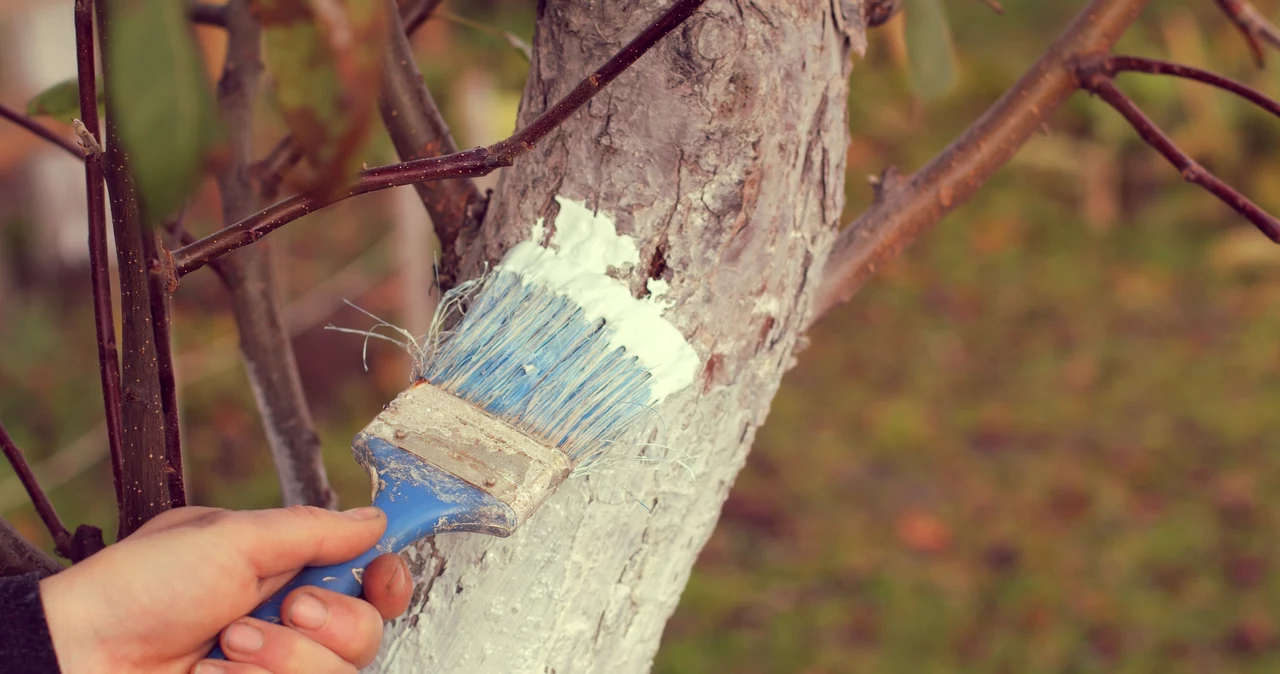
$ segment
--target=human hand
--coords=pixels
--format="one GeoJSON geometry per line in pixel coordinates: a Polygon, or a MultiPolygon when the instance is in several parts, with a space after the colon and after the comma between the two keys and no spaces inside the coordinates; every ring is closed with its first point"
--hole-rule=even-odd
{"type": "Polygon", "coordinates": [[[282,606],[282,626],[244,617],[306,566],[328,565],[354,558],[373,546],[386,528],[386,516],[377,508],[361,508],[341,513],[310,507],[297,506],[283,509],[238,512],[189,506],[162,513],[128,537],[69,569],[41,581],[41,593],[54,646],[61,668],[65,674],[188,674],[321,674],[354,672],[375,658],[384,621],[405,612],[413,589],[410,574],[398,555],[381,555],[364,570],[364,600],[309,586],[292,591],[282,606]],[[228,661],[204,660],[219,634],[228,661]]]}

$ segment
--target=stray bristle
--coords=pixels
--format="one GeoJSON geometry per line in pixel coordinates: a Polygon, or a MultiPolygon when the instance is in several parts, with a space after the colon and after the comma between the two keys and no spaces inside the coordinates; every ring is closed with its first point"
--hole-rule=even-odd
{"type": "Polygon", "coordinates": [[[526,283],[518,274],[499,270],[489,275],[479,287],[447,295],[441,305],[458,311],[468,293],[471,300],[458,324],[448,331],[435,330],[426,340],[420,377],[562,451],[576,464],[588,461],[620,438],[649,407],[652,374],[622,347],[611,346],[611,327],[603,320],[589,321],[577,303],[537,283],[526,283]]]}

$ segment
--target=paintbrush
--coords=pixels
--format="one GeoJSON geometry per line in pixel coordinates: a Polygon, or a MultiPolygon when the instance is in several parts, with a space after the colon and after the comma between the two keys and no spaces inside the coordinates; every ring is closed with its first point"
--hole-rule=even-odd
{"type": "Polygon", "coordinates": [[[574,201],[557,197],[560,208],[549,245],[542,218],[533,226],[530,239],[514,246],[492,273],[443,297],[432,334],[415,346],[415,383],[388,405],[353,441],[355,459],[368,470],[373,484],[373,504],[387,512],[388,529],[374,548],[348,563],[305,569],[251,615],[279,623],[282,599],[297,586],[312,585],[359,597],[363,570],[377,555],[398,552],[421,538],[444,532],[471,532],[508,537],[573,473],[627,438],[655,404],[691,383],[700,360],[680,332],[664,318],[666,282],[650,279],[645,299],[634,298],[626,285],[607,274],[639,264],[639,254],[632,237],[617,235],[613,220],[574,201]],[[465,315],[449,330],[438,329],[447,314],[466,305],[465,315]]]}

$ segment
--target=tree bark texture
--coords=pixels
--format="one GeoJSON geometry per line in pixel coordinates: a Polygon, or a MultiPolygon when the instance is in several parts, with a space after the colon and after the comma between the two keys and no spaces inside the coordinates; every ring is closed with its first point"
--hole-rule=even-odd
{"type": "MultiPolygon", "coordinates": [[[[657,441],[689,455],[686,464],[626,462],[601,474],[571,479],[510,539],[445,533],[407,553],[419,584],[408,615],[389,624],[376,670],[385,672],[560,673],[647,671],[699,551],[712,531],[724,500],[793,355],[842,211],[847,138],[846,101],[851,52],[863,42],[859,3],[822,0],[764,3],[717,1],[707,5],[505,173],[480,232],[469,244],[463,273],[470,278],[527,235],[536,218],[554,216],[558,194],[615,215],[620,233],[634,236],[643,261],[626,276],[638,297],[650,277],[670,281],[674,306],[666,315],[686,336],[704,363],[693,386],[672,396],[659,409],[666,432],[657,441]]],[[[523,125],[629,40],[666,6],[665,0],[630,3],[548,0],[540,4],[531,71],[522,102],[523,125]]]]}

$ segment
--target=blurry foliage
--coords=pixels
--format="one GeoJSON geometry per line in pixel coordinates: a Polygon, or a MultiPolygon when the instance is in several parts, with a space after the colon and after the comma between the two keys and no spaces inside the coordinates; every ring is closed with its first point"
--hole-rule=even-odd
{"type": "Polygon", "coordinates": [[[266,67],[273,94],[272,101],[317,173],[308,180],[305,188],[328,194],[342,185],[360,169],[359,155],[375,118],[375,105],[387,38],[384,0],[349,0],[322,5],[293,0],[255,0],[252,9],[263,25],[266,67]]]}
{"type": "MultiPolygon", "coordinates": [[[[1280,252],[1225,207],[1185,183],[1104,106],[1080,95],[979,195],[819,325],[783,386],[668,629],[654,669],[661,674],[705,673],[1272,672],[1280,668],[1280,550],[1273,534],[1280,522],[1280,376],[1280,252]]],[[[938,100],[919,101],[911,87],[901,27],[879,30],[851,82],[848,219],[871,201],[863,178],[890,164],[913,170],[951,140],[1015,80],[1080,6],[1076,0],[1006,0],[1003,18],[976,0],[945,2],[954,42],[957,85],[938,100]]],[[[235,330],[216,280],[200,272],[184,280],[174,305],[190,488],[195,503],[236,507],[273,506],[278,492],[250,393],[235,357],[235,330]]],[[[86,277],[12,290],[0,316],[0,416],[31,455],[44,458],[93,428],[101,414],[86,277]]],[[[1125,75],[1119,84],[1194,155],[1273,212],[1280,212],[1280,124],[1234,99],[1163,79],[1125,75]]],[[[367,500],[367,478],[349,458],[348,439],[405,383],[406,360],[388,349],[371,348],[368,374],[361,371],[359,339],[320,330],[322,324],[366,325],[354,310],[344,309],[303,329],[294,342],[335,485],[347,505],[367,500]]],[[[295,306],[332,278],[352,273],[366,282],[346,298],[395,321],[399,303],[386,203],[373,195],[344,203],[273,234],[295,306]]],[[[424,73],[464,148],[491,140],[468,135],[485,125],[510,129],[527,64],[501,36],[437,19],[415,39],[424,73]],[[466,105],[480,84],[493,105],[479,114],[466,105]]],[[[1157,0],[1123,42],[1121,51],[1186,60],[1280,93],[1280,69],[1255,71],[1246,48],[1211,4],[1157,0]]],[[[114,528],[109,470],[103,462],[51,494],[65,520],[114,528]]],[[[531,40],[532,2],[496,1],[451,6],[468,18],[531,40]]],[[[206,233],[218,223],[216,200],[204,184],[189,209],[188,227],[206,233]]],[[[26,505],[3,514],[38,541],[46,536],[26,505]]],[[[377,131],[360,158],[372,164],[391,159],[386,138],[377,131]]],[[[264,152],[283,130],[278,118],[259,134],[264,152]]],[[[1255,3],[1276,17],[1280,2],[1255,3]]]]}

